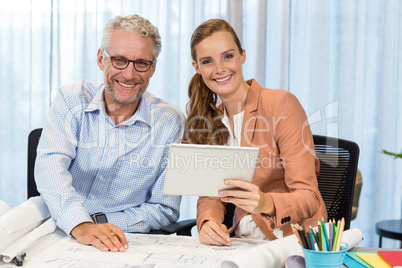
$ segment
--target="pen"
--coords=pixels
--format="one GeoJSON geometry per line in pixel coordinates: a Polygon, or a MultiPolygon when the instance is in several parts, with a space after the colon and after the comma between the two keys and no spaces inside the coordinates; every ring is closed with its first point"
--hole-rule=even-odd
{"type": "Polygon", "coordinates": [[[25,257],[26,257],[26,253],[22,253],[24,254],[18,255],[15,257],[15,262],[17,266],[23,266],[23,262],[25,257]]]}

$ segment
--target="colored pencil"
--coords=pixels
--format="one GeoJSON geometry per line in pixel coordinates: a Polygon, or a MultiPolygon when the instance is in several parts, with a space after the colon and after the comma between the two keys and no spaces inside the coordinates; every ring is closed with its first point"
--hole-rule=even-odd
{"type": "Polygon", "coordinates": [[[322,241],[321,232],[321,227],[319,223],[318,222],[317,229],[317,234],[318,240],[317,242],[319,250],[321,251],[323,250],[322,248],[322,244],[321,239],[322,241]]]}
{"type": "Polygon", "coordinates": [[[344,231],[345,221],[343,217],[342,217],[341,221],[340,228],[338,231],[338,237],[337,242],[336,251],[339,251],[340,250],[340,246],[343,232],[344,231]]]}
{"type": "Polygon", "coordinates": [[[324,232],[325,227],[325,223],[324,226],[320,224],[320,231],[321,245],[322,251],[326,251],[326,244],[324,232]]]}
{"type": "Polygon", "coordinates": [[[305,236],[303,234],[301,228],[302,230],[301,226],[300,226],[297,224],[295,224],[296,229],[299,235],[300,239],[302,243],[301,243],[304,248],[308,248],[307,242],[305,236]]]}
{"type": "Polygon", "coordinates": [[[299,241],[300,245],[304,246],[303,245],[303,244],[298,231],[296,229],[295,225],[291,223],[291,228],[293,232],[299,241]]]}
{"type": "Polygon", "coordinates": [[[323,218],[324,217],[321,217],[322,229],[323,229],[324,241],[326,248],[326,250],[329,250],[329,238],[327,230],[326,224],[323,218]]]}
{"type": "Polygon", "coordinates": [[[317,226],[316,230],[310,226],[307,228],[296,223],[295,224],[291,223],[291,228],[297,239],[303,248],[304,248],[316,251],[339,251],[342,240],[342,235],[344,230],[345,224],[345,219],[343,218],[336,223],[335,219],[331,219],[328,222],[328,227],[323,219],[317,222],[317,226]]]}
{"type": "Polygon", "coordinates": [[[313,236],[316,243],[318,243],[318,237],[314,229],[313,229],[310,225],[309,228],[313,236]]]}
{"type": "Polygon", "coordinates": [[[334,248],[334,243],[336,231],[336,222],[334,218],[332,221],[333,225],[332,223],[333,234],[332,249],[334,248]]]}
{"type": "Polygon", "coordinates": [[[333,238],[331,237],[333,237],[332,226],[332,220],[330,220],[329,223],[329,251],[332,251],[333,244],[332,243],[333,238]]]}
{"type": "Polygon", "coordinates": [[[335,238],[333,242],[333,246],[332,251],[336,251],[336,246],[338,241],[339,233],[340,224],[340,220],[338,220],[335,233],[335,238]]]}
{"type": "Polygon", "coordinates": [[[308,241],[306,237],[305,233],[302,227],[300,225],[299,227],[299,233],[304,244],[304,247],[308,249],[309,249],[309,246],[308,241]]]}
{"type": "Polygon", "coordinates": [[[316,250],[315,248],[313,234],[312,236],[311,230],[307,230],[307,231],[309,238],[311,246],[311,250],[316,250]]]}
{"type": "Polygon", "coordinates": [[[312,247],[307,231],[305,228],[304,224],[301,228],[301,231],[305,239],[306,243],[308,249],[312,249],[312,247]]]}

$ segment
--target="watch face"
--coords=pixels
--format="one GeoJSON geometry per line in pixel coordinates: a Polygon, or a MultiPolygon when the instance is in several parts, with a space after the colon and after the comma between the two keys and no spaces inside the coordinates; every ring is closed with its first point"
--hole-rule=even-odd
{"type": "Polygon", "coordinates": [[[108,221],[106,215],[104,213],[100,213],[98,214],[94,214],[94,218],[96,223],[107,223],[108,221]]]}

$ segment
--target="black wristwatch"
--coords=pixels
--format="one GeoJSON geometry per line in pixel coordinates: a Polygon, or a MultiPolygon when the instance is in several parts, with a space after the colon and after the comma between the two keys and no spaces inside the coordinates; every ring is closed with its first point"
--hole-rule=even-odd
{"type": "Polygon", "coordinates": [[[102,212],[98,212],[92,215],[92,216],[95,223],[100,223],[98,224],[104,223],[108,223],[108,221],[106,216],[107,215],[102,212]]]}

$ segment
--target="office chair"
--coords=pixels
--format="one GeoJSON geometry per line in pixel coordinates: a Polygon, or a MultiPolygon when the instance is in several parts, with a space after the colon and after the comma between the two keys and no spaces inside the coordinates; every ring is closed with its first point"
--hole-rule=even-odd
{"type": "MultiPolygon", "coordinates": [[[[320,161],[320,173],[317,179],[318,183],[318,187],[325,203],[328,214],[328,219],[333,219],[337,220],[345,217],[345,230],[350,228],[350,223],[352,216],[352,209],[358,161],[359,153],[359,148],[357,144],[351,141],[335,138],[317,135],[313,135],[313,138],[317,157],[320,161]]],[[[232,226],[235,206],[229,202],[226,206],[227,211],[223,223],[229,228],[232,226]]]]}
{"type": "Polygon", "coordinates": [[[42,130],[43,129],[39,128],[30,132],[29,136],[28,137],[28,165],[27,172],[28,170],[27,179],[27,187],[28,185],[27,192],[27,196],[28,200],[31,197],[40,195],[38,191],[37,192],[37,188],[34,177],[34,169],[35,161],[37,154],[37,148],[42,131],[42,130]]]}
{"type": "Polygon", "coordinates": [[[318,187],[324,200],[328,214],[328,219],[333,219],[337,220],[343,217],[345,218],[345,230],[350,228],[350,223],[352,215],[352,210],[359,153],[359,146],[355,143],[351,141],[336,138],[314,135],[313,136],[317,158],[320,160],[320,173],[317,179],[318,181],[318,187]]]}
{"type": "MultiPolygon", "coordinates": [[[[27,195],[28,199],[34,196],[39,196],[40,194],[37,190],[37,188],[34,177],[34,172],[35,162],[37,154],[37,148],[42,131],[42,127],[31,131],[28,137],[28,150],[27,189],[27,195]]],[[[190,219],[188,220],[184,220],[173,223],[167,226],[162,227],[158,230],[151,230],[149,234],[163,234],[167,235],[177,233],[175,234],[180,235],[191,236],[191,231],[192,227],[196,224],[194,219],[190,219]]]]}

